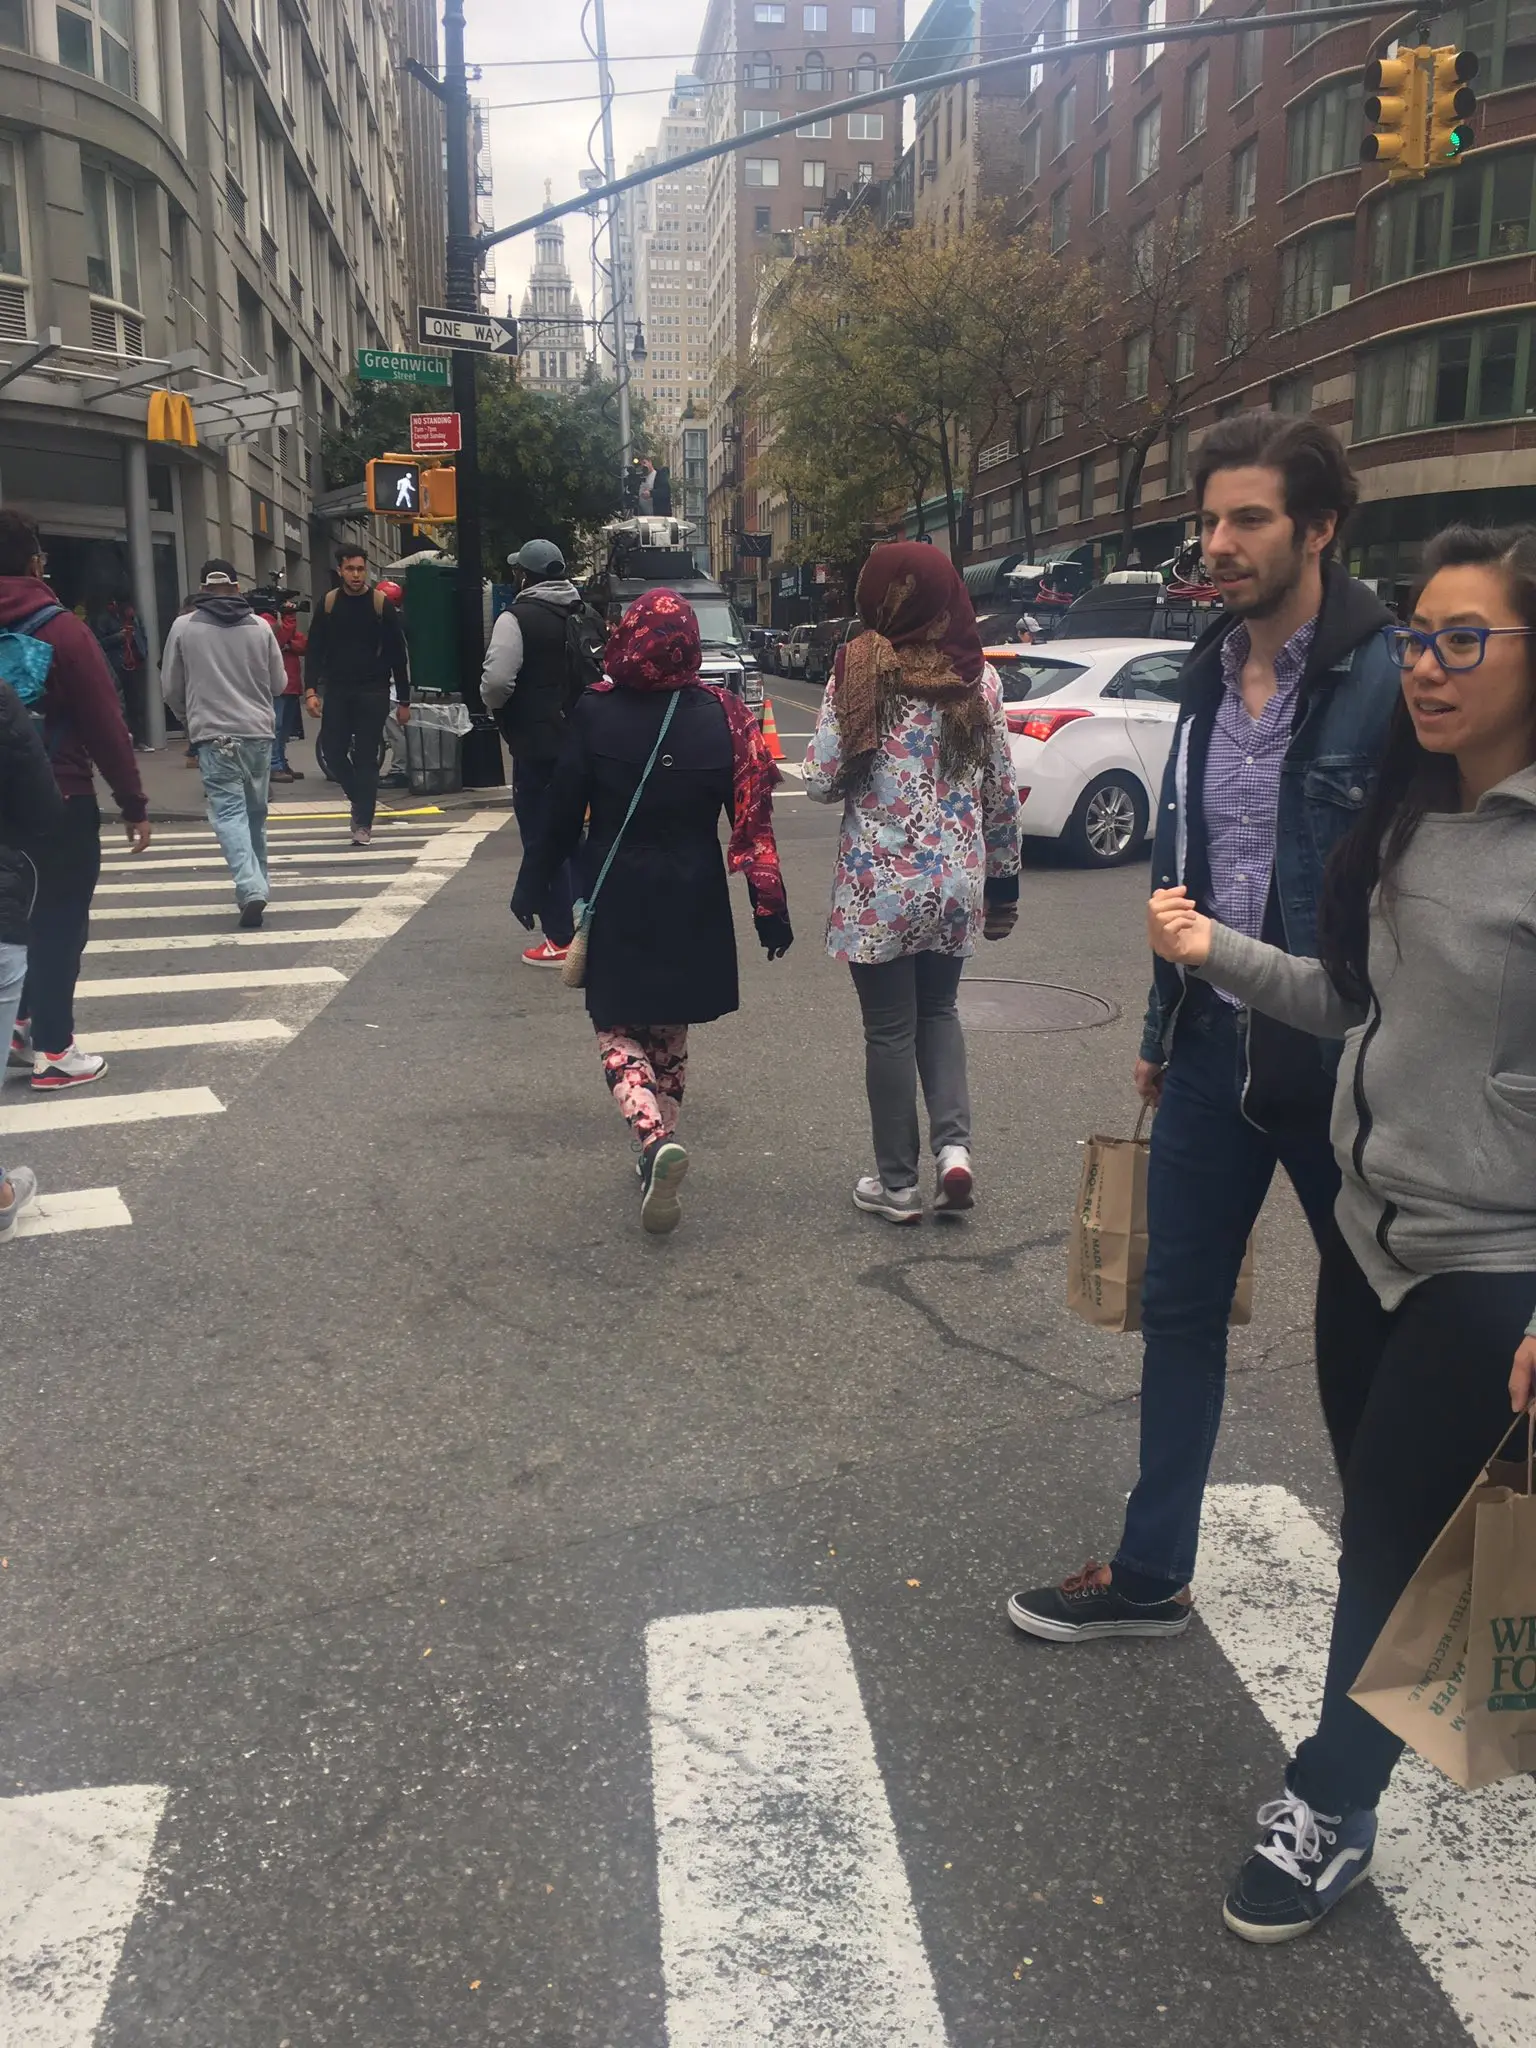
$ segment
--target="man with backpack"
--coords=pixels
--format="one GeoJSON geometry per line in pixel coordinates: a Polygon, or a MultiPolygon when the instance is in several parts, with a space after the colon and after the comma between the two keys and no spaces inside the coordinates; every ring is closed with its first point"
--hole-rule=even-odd
{"type": "Polygon", "coordinates": [[[38,876],[29,924],[27,977],[10,1043],[9,1064],[31,1069],[31,1087],[48,1093],[93,1082],[106,1073],[106,1058],[81,1051],[74,1042],[73,1000],[101,863],[100,816],[92,768],[99,769],[119,805],[131,853],[143,853],[151,839],[147,800],[111,669],[96,638],[81,620],[61,606],[44,578],[46,563],[37,529],[22,514],[0,509],[0,678],[12,683],[39,727],[63,802],[63,821],[28,848],[38,876]]]}
{"type": "MultiPolygon", "coordinates": [[[[550,786],[568,714],[585,689],[601,677],[604,628],[568,577],[562,551],[549,540],[535,539],[508,560],[521,587],[512,607],[496,618],[484,662],[480,689],[485,707],[494,714],[513,760],[512,801],[523,846],[537,844],[543,833],[550,786]]],[[[558,968],[563,964],[574,933],[570,868],[563,864],[553,875],[537,912],[544,937],[521,954],[526,965],[558,968]]]]}
{"type": "Polygon", "coordinates": [[[407,647],[398,611],[378,587],[371,587],[363,549],[344,545],[336,555],[340,585],[327,593],[312,618],[305,661],[306,706],[322,722],[316,750],[344,790],[350,805],[352,846],[364,848],[370,844],[376,806],[380,745],[394,687],[398,701],[394,714],[402,727],[410,721],[410,689],[407,647]]]}

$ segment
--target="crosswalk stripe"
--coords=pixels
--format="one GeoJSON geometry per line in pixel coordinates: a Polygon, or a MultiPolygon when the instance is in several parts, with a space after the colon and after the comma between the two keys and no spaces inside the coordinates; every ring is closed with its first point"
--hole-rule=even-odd
{"type": "MultiPolygon", "coordinates": [[[[115,846],[108,858],[133,861],[140,865],[154,860],[154,849],[168,846],[180,850],[197,846],[218,848],[217,836],[209,829],[181,833],[157,832],[152,839],[149,853],[142,855],[120,854],[115,846]]],[[[343,834],[293,830],[275,833],[269,830],[269,842],[295,848],[329,849],[336,854],[351,843],[343,834]]],[[[443,828],[418,828],[406,833],[389,833],[389,845],[419,846],[443,835],[443,828]]]]}
{"type": "Polygon", "coordinates": [[[238,1020],[91,1031],[88,1050],[106,1055],[110,1054],[219,1045],[237,1045],[287,1042],[295,1035],[292,1028],[270,1017],[238,1020]]]}
{"type": "MultiPolygon", "coordinates": [[[[224,874],[182,878],[164,881],[101,882],[95,892],[95,897],[135,897],[153,895],[185,895],[218,891],[227,892],[231,884],[227,869],[224,874]]],[[[297,886],[348,886],[383,889],[392,877],[376,873],[363,874],[347,873],[316,874],[311,872],[292,879],[297,886]]],[[[92,909],[93,918],[104,913],[92,909]]],[[[145,914],[157,914],[146,909],[145,914]]]]}
{"type": "Polygon", "coordinates": [[[25,1135],[44,1130],[90,1128],[222,1113],[225,1104],[206,1086],[109,1095],[75,1093],[39,1094],[30,1102],[0,1109],[0,1135],[25,1135]]]}
{"type": "Polygon", "coordinates": [[[347,978],[343,972],[331,966],[295,966],[283,968],[179,973],[162,975],[83,978],[76,986],[75,999],[108,998],[151,995],[196,995],[222,991],[343,984],[347,978]]]}
{"type": "MultiPolygon", "coordinates": [[[[92,924],[107,921],[144,921],[157,919],[229,917],[234,914],[228,902],[192,905],[174,904],[92,907],[92,924]]],[[[272,910],[315,912],[357,909],[371,902],[373,898],[357,896],[311,898],[285,895],[273,899],[272,910]]]]}
{"type": "Polygon", "coordinates": [[[114,1186],[39,1194],[33,1204],[16,1220],[13,1234],[17,1237],[56,1235],[96,1229],[132,1226],[132,1216],[118,1189],[114,1186]]]}
{"type": "MultiPolygon", "coordinates": [[[[177,952],[234,946],[244,948],[321,943],[343,943],[377,935],[348,925],[284,929],[280,925],[254,930],[233,930],[217,933],[181,933],[92,940],[85,948],[86,957],[117,955],[147,951],[177,952]]],[[[410,908],[418,907],[420,898],[411,898],[410,908]]]]}
{"type": "Polygon", "coordinates": [[[716,1611],[652,1621],[646,1633],[659,1900],[670,2048],[717,2048],[726,2041],[773,2042],[796,2048],[835,2039],[841,2048],[942,2048],[947,2039],[842,1621],[832,1607],[716,1611]]]}
{"type": "Polygon", "coordinates": [[[161,1785],[139,1784],[63,1791],[0,1799],[0,2038],[11,2048],[91,2048],[107,2002],[138,1900],[170,1788],[161,1785]]]}
{"type": "MultiPolygon", "coordinates": [[[[222,855],[216,849],[205,855],[178,855],[168,859],[141,857],[103,860],[103,874],[146,874],[215,868],[228,869],[222,855]]],[[[386,862],[398,863],[417,860],[411,849],[388,850],[373,847],[357,849],[345,855],[347,866],[386,862]]],[[[328,861],[339,857],[334,849],[316,850],[304,853],[271,853],[269,866],[297,866],[316,861],[328,861]]],[[[440,845],[454,835],[444,834],[435,844],[440,845]]]]}
{"type": "MultiPolygon", "coordinates": [[[[1467,1795],[1412,1753],[1404,1755],[1385,1797],[1372,1880],[1439,1985],[1478,2048],[1528,2048],[1532,2038],[1531,1974],[1536,1910],[1536,1783],[1525,1776],[1467,1795]]],[[[1337,1593],[1337,1545],[1294,1495],[1277,1486],[1225,1485],[1207,1490],[1202,1525],[1198,1612],[1288,1752],[1311,1730],[1322,1692],[1333,1604],[1337,1593]]],[[[1272,1785],[1256,1788],[1266,1798],[1279,1788],[1278,1772],[1272,1785]]]]}

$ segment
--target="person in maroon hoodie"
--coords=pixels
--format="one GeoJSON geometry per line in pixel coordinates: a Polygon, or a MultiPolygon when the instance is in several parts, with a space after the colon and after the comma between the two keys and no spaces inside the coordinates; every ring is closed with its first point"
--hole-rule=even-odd
{"type": "MultiPolygon", "coordinates": [[[[131,852],[142,853],[151,840],[145,793],[111,669],[94,635],[73,613],[63,609],[34,629],[55,650],[43,699],[44,738],[65,809],[63,826],[28,848],[38,870],[38,887],[29,928],[27,976],[10,1050],[10,1064],[31,1067],[33,1089],[48,1092],[95,1081],[107,1070],[104,1057],[83,1052],[74,1042],[73,1001],[101,859],[100,818],[92,767],[99,769],[120,808],[131,852]]],[[[37,529],[13,510],[0,510],[0,626],[15,627],[58,599],[44,580],[46,566],[37,529]]]]}

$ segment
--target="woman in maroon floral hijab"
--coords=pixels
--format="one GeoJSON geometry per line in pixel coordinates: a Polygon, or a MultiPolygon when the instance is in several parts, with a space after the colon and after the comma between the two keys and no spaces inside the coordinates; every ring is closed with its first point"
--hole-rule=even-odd
{"type": "Polygon", "coordinates": [[[529,928],[546,876],[572,858],[588,899],[616,839],[619,847],[596,897],[587,934],[586,1003],[598,1036],[605,1078],[640,1147],[641,1224],[657,1235],[675,1228],[689,1155],[674,1136],[686,1077],[689,1026],[735,1011],[740,1002],[727,869],[746,875],[758,939],[773,960],[793,943],[772,823],[772,791],[779,778],[753,716],[737,697],[700,679],[700,632],[692,608],[673,590],[654,590],[632,604],[607,643],[607,674],[580,699],[567,722],[564,747],[551,787],[547,830],[526,852],[511,908],[529,928]],[[722,861],[717,824],[723,811],[732,820],[728,854],[722,861]],[[657,758],[631,818],[627,815],[653,751],[657,758]]]}

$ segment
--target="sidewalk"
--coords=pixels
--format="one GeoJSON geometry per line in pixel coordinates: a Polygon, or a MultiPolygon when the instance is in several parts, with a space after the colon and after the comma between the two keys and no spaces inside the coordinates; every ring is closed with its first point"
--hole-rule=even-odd
{"type": "MultiPolygon", "coordinates": [[[[205,818],[201,779],[195,766],[185,763],[181,737],[172,735],[163,749],[136,755],[153,822],[205,818]]],[[[316,767],[312,739],[289,743],[289,764],[303,772],[303,781],[271,785],[271,810],[274,815],[344,813],[347,803],[338,786],[321,777],[316,767]]],[[[431,796],[419,796],[404,788],[380,788],[378,816],[430,807],[442,811],[495,808],[509,803],[509,794],[504,784],[431,796]]],[[[116,817],[116,806],[98,778],[98,793],[105,816],[116,817]]]]}

